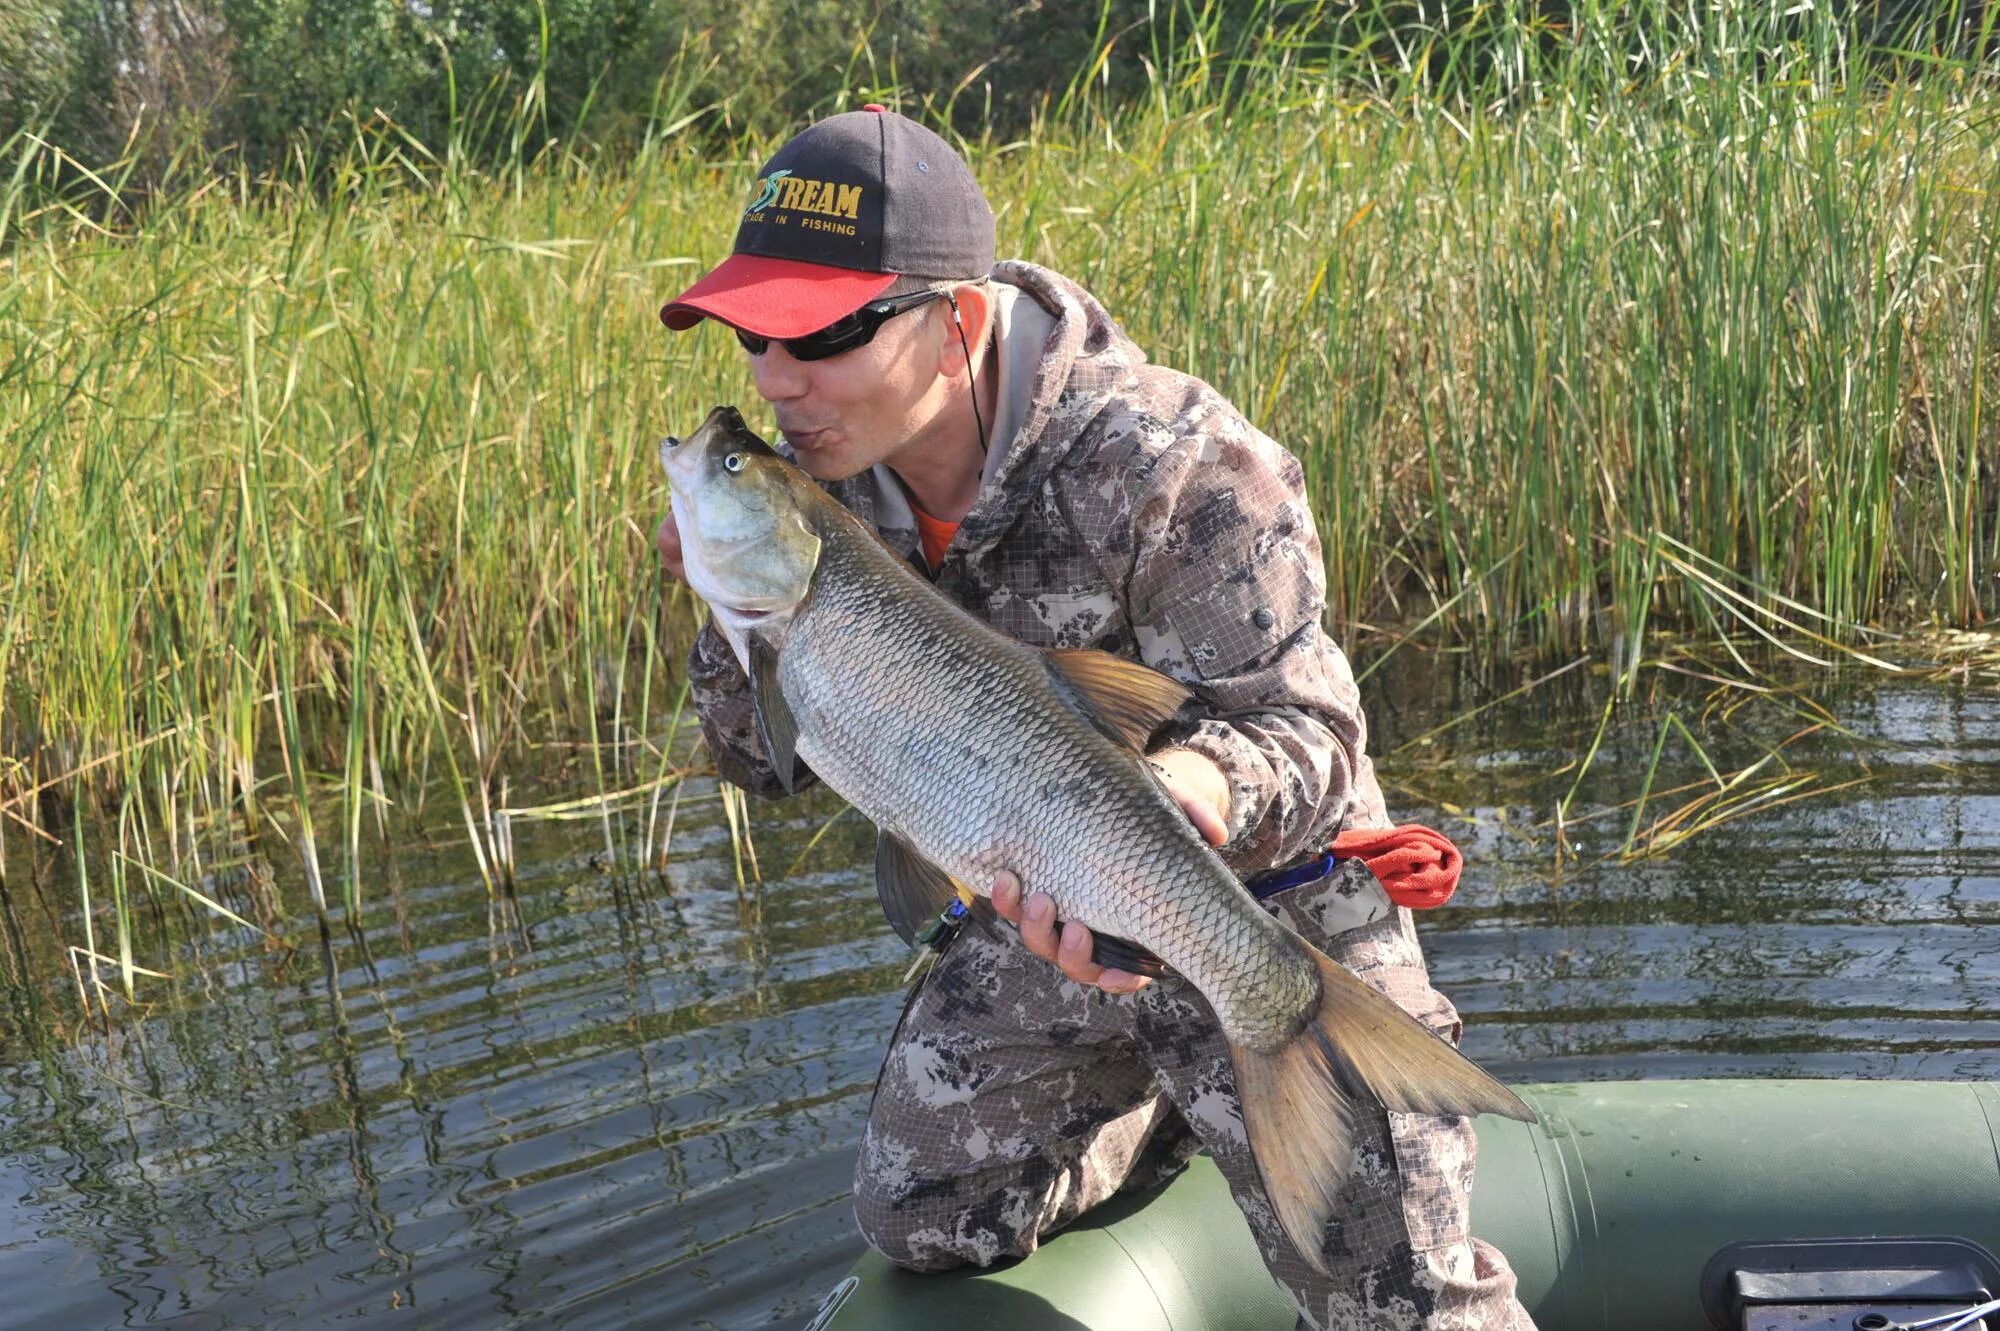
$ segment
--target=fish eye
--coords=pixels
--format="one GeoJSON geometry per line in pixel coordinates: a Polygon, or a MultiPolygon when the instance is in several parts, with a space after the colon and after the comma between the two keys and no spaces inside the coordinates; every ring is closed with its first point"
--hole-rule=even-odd
{"type": "Polygon", "coordinates": [[[667,436],[663,441],[663,448],[670,450],[677,449],[681,442],[677,437],[671,436],[667,436]]]}
{"type": "Polygon", "coordinates": [[[731,453],[724,458],[723,463],[725,470],[733,474],[742,472],[744,464],[743,456],[738,453],[731,453]]]}

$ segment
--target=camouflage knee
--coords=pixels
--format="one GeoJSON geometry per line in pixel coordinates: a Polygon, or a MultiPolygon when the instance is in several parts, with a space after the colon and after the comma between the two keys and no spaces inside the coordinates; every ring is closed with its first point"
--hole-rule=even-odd
{"type": "Polygon", "coordinates": [[[856,1217],[868,1242],[892,1262],[924,1271],[1032,1253],[1041,1238],[1117,1189],[1158,1119],[1157,1086],[1131,1042],[1124,1010],[1014,945],[968,932],[959,938],[913,997],[891,1040],[861,1146],[855,1174],[856,1217]],[[1021,1013],[1034,1013],[1040,1029],[1024,1024],[1021,1013]]]}
{"type": "Polygon", "coordinates": [[[913,1187],[902,1186],[895,1171],[871,1170],[868,1147],[865,1142],[854,1181],[855,1213],[860,1232],[872,1248],[897,1265],[916,1271],[938,1271],[964,1265],[986,1266],[1004,1258],[1028,1255],[1039,1245],[1043,1220],[1049,1212],[1050,1179],[1056,1170],[1035,1158],[1025,1162],[1019,1177],[1006,1181],[981,1180],[977,1175],[922,1181],[913,1187]]]}
{"type": "Polygon", "coordinates": [[[1132,1181],[1147,1187],[1171,1175],[1193,1150],[1193,1140],[1166,1098],[1155,1095],[1121,1112],[1102,1104],[1070,1103],[1038,1133],[1034,1121],[1014,1118],[970,1122],[964,1143],[980,1154],[977,1163],[942,1165],[934,1143],[927,1158],[915,1142],[898,1141],[894,1126],[870,1121],[858,1156],[854,1187],[857,1222],[869,1244],[894,1263],[916,1270],[937,1270],[967,1263],[981,1266],[1033,1252],[1045,1238],[1132,1181]],[[1134,1181],[1135,1164],[1146,1165],[1134,1181]]]}

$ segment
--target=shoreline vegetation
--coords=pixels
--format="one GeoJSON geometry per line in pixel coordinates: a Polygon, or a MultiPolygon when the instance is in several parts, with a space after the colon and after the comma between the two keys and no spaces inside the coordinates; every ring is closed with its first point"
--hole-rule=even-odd
{"type": "MultiPolygon", "coordinates": [[[[1225,44],[1214,8],[1163,8],[1152,28],[1099,26],[1086,58],[1019,131],[961,138],[999,214],[1000,248],[1083,281],[1156,359],[1209,380],[1304,461],[1326,548],[1330,624],[1364,664],[1413,641],[1543,670],[1590,660],[1629,694],[1648,664],[1690,649],[1749,679],[1759,652],[1908,660],[1899,632],[1960,632],[1960,656],[2000,655],[1978,628],[1999,608],[2000,156],[1992,9],[1949,5],[1960,38],[1941,50],[1931,22],[1858,43],[1851,25],[1808,6],[1584,7],[1439,24],[1416,11],[1329,39],[1292,5],[1266,5],[1225,44]]],[[[50,852],[89,843],[71,964],[135,981],[129,912],[142,896],[213,907],[214,848],[274,834],[320,909],[362,893],[362,841],[440,796],[504,901],[513,816],[602,818],[607,854],[631,857],[607,810],[641,808],[651,849],[691,758],[665,746],[680,712],[679,656],[699,606],[659,577],[649,538],[667,502],[653,444],[725,400],[758,408],[728,337],[662,331],[658,303],[726,251],[749,173],[778,140],[741,106],[710,100],[716,57],[692,42],[658,82],[650,118],[615,147],[550,138],[541,76],[428,143],[382,112],[358,110],[268,170],[151,142],[112,162],[84,162],[30,127],[0,147],[0,901],[21,890],[50,852]],[[565,763],[590,799],[510,812],[508,775],[565,763]]],[[[938,95],[883,84],[869,94],[950,130],[978,91],[978,68],[938,95]]]]}

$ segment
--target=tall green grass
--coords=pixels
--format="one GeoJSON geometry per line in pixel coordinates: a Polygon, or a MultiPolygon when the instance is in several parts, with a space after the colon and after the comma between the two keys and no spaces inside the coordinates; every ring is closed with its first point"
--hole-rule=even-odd
{"type": "MultiPolygon", "coordinates": [[[[1638,660],[1660,626],[1718,635],[1977,622],[1996,605],[1995,254],[2000,161],[1992,69],[1918,52],[1864,63],[1838,27],[1773,6],[1681,11],[1662,6],[1579,7],[1570,25],[1485,9],[1475,35],[1443,26],[1343,44],[1275,9],[1252,43],[1221,46],[1213,9],[1173,13],[1155,33],[1109,33],[1027,139],[964,144],[998,210],[1003,249],[1082,279],[1156,359],[1206,377],[1303,459],[1326,547],[1332,619],[1344,634],[1418,623],[1491,652],[1638,660]],[[1101,92],[1113,64],[1142,67],[1149,93],[1134,103],[1101,92]]],[[[126,200],[111,163],[82,198],[36,191],[76,165],[25,133],[0,153],[0,864],[74,830],[45,826],[41,789],[106,791],[161,864],[113,881],[120,896],[180,878],[202,821],[221,814],[290,842],[318,903],[360,893],[362,829],[442,788],[497,891],[505,890],[503,781],[583,754],[583,779],[602,792],[668,778],[657,737],[695,606],[658,578],[649,536],[666,503],[652,442],[723,400],[756,404],[726,335],[667,335],[653,317],[659,301],[726,251],[748,178],[773,143],[704,133],[704,109],[667,89],[654,131],[629,159],[521,144],[509,171],[485,172],[377,117],[354,120],[345,154],[274,177],[221,176],[172,200],[126,200]]]]}

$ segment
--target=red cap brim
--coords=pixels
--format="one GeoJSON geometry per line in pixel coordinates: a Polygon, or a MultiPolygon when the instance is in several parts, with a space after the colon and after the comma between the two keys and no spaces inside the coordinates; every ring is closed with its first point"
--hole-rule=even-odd
{"type": "Polygon", "coordinates": [[[896,274],[872,273],[795,260],[736,253],[662,308],[660,318],[671,330],[684,330],[711,316],[748,332],[768,338],[800,337],[817,331],[873,299],[895,282],[896,274]]]}

